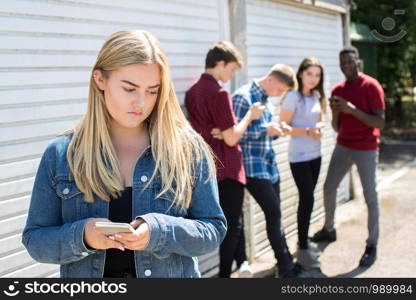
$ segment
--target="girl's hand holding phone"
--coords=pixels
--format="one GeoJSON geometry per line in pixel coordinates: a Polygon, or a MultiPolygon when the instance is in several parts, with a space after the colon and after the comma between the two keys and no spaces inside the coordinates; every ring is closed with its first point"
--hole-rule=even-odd
{"type": "Polygon", "coordinates": [[[86,224],[84,228],[84,243],[90,248],[103,250],[111,248],[116,248],[124,251],[124,244],[111,238],[111,236],[108,236],[97,227],[95,225],[96,222],[110,222],[110,220],[103,218],[91,218],[86,224]]]}
{"type": "Polygon", "coordinates": [[[107,236],[104,232],[97,227],[94,223],[101,222],[111,222],[110,220],[102,218],[91,218],[86,224],[84,228],[84,243],[91,248],[104,250],[111,248],[116,248],[124,251],[126,248],[132,250],[140,250],[146,247],[150,238],[150,231],[148,225],[144,220],[140,218],[133,221],[129,224],[135,229],[135,233],[119,233],[107,236]]]}
{"type": "Polygon", "coordinates": [[[119,233],[109,237],[112,239],[114,239],[114,241],[122,243],[124,247],[130,250],[140,250],[144,249],[147,245],[150,239],[150,230],[148,225],[143,219],[139,218],[129,224],[135,229],[135,233],[119,233]]]}
{"type": "Polygon", "coordinates": [[[308,135],[312,137],[314,139],[318,140],[322,138],[324,132],[323,127],[313,127],[315,128],[311,128],[309,129],[309,133],[308,135]]]}

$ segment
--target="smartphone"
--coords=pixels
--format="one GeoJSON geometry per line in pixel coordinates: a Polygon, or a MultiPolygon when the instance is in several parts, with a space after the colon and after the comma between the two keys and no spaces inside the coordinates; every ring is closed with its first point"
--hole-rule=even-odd
{"type": "Polygon", "coordinates": [[[284,134],[285,134],[289,133],[291,128],[290,127],[289,125],[284,122],[282,122],[280,126],[280,128],[284,134]]]}
{"type": "Polygon", "coordinates": [[[129,224],[127,223],[107,222],[96,222],[95,224],[97,228],[98,228],[106,235],[113,235],[119,233],[134,233],[135,231],[133,227],[129,224]]]}

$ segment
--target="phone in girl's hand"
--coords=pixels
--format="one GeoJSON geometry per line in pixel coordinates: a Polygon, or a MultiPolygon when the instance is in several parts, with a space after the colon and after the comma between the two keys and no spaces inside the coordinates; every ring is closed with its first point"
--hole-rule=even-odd
{"type": "Polygon", "coordinates": [[[133,227],[129,224],[127,223],[107,222],[97,222],[96,221],[95,226],[99,229],[106,235],[113,235],[119,233],[134,233],[135,231],[133,227]]]}

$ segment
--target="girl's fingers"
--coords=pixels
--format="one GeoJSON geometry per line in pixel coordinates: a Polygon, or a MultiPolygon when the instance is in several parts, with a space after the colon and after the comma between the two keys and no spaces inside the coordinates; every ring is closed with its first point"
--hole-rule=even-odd
{"type": "Polygon", "coordinates": [[[140,241],[142,238],[142,234],[141,234],[138,232],[134,233],[133,235],[133,233],[117,234],[115,235],[115,239],[120,241],[124,243],[125,242],[131,242],[140,241]]]}
{"type": "Polygon", "coordinates": [[[114,236],[115,240],[121,242],[124,247],[131,250],[141,250],[147,245],[149,236],[149,230],[147,224],[143,221],[136,230],[135,233],[123,233],[115,234],[114,236]]]}
{"type": "Polygon", "coordinates": [[[107,249],[110,248],[115,248],[119,249],[123,251],[125,250],[125,248],[122,242],[115,240],[111,239],[110,237],[106,237],[104,240],[105,245],[107,249]]]}
{"type": "Polygon", "coordinates": [[[128,242],[127,241],[124,245],[125,248],[131,250],[138,250],[137,245],[137,243],[128,242]]]}
{"type": "Polygon", "coordinates": [[[133,250],[140,250],[144,249],[145,245],[146,244],[142,241],[138,242],[135,242],[127,243],[124,245],[126,249],[133,250]]]}

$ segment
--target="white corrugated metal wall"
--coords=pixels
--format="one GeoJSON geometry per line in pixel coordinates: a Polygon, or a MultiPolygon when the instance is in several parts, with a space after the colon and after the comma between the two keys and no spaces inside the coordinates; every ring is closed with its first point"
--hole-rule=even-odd
{"type": "MultiPolygon", "coordinates": [[[[137,1],[133,0],[104,1],[98,0],[6,0],[1,2],[0,13],[0,219],[0,277],[44,277],[57,275],[57,265],[35,264],[21,244],[21,232],[25,222],[34,178],[40,158],[48,142],[56,135],[76,123],[85,112],[88,81],[91,69],[105,37],[115,31],[123,29],[143,29],[151,31],[160,39],[166,50],[171,66],[178,98],[183,101],[184,92],[201,73],[206,52],[211,44],[227,36],[227,7],[220,1],[176,0],[137,1]]],[[[200,267],[207,277],[216,272],[217,257],[214,253],[200,258],[200,267]]]]}
{"type": "MultiPolygon", "coordinates": [[[[308,56],[316,56],[325,67],[326,85],[327,91],[332,85],[344,79],[339,69],[338,54],[343,45],[341,13],[288,4],[288,1],[249,0],[246,7],[247,19],[247,58],[248,78],[251,79],[265,75],[273,64],[278,63],[288,64],[296,71],[302,59],[308,56]]],[[[283,224],[287,236],[295,234],[297,229],[296,216],[298,197],[297,189],[294,183],[288,162],[287,150],[289,138],[280,138],[275,143],[275,148],[277,155],[281,181],[280,186],[281,192],[283,224]]],[[[271,250],[267,236],[264,215],[260,208],[254,200],[248,198],[245,203],[246,229],[249,246],[249,252],[252,259],[266,252],[271,250]]],[[[334,143],[335,135],[329,123],[327,123],[325,136],[323,140],[323,160],[320,177],[316,191],[316,200],[313,218],[323,214],[322,187],[334,143]]],[[[341,189],[340,198],[346,197],[345,193],[346,181],[341,189]]]]}

